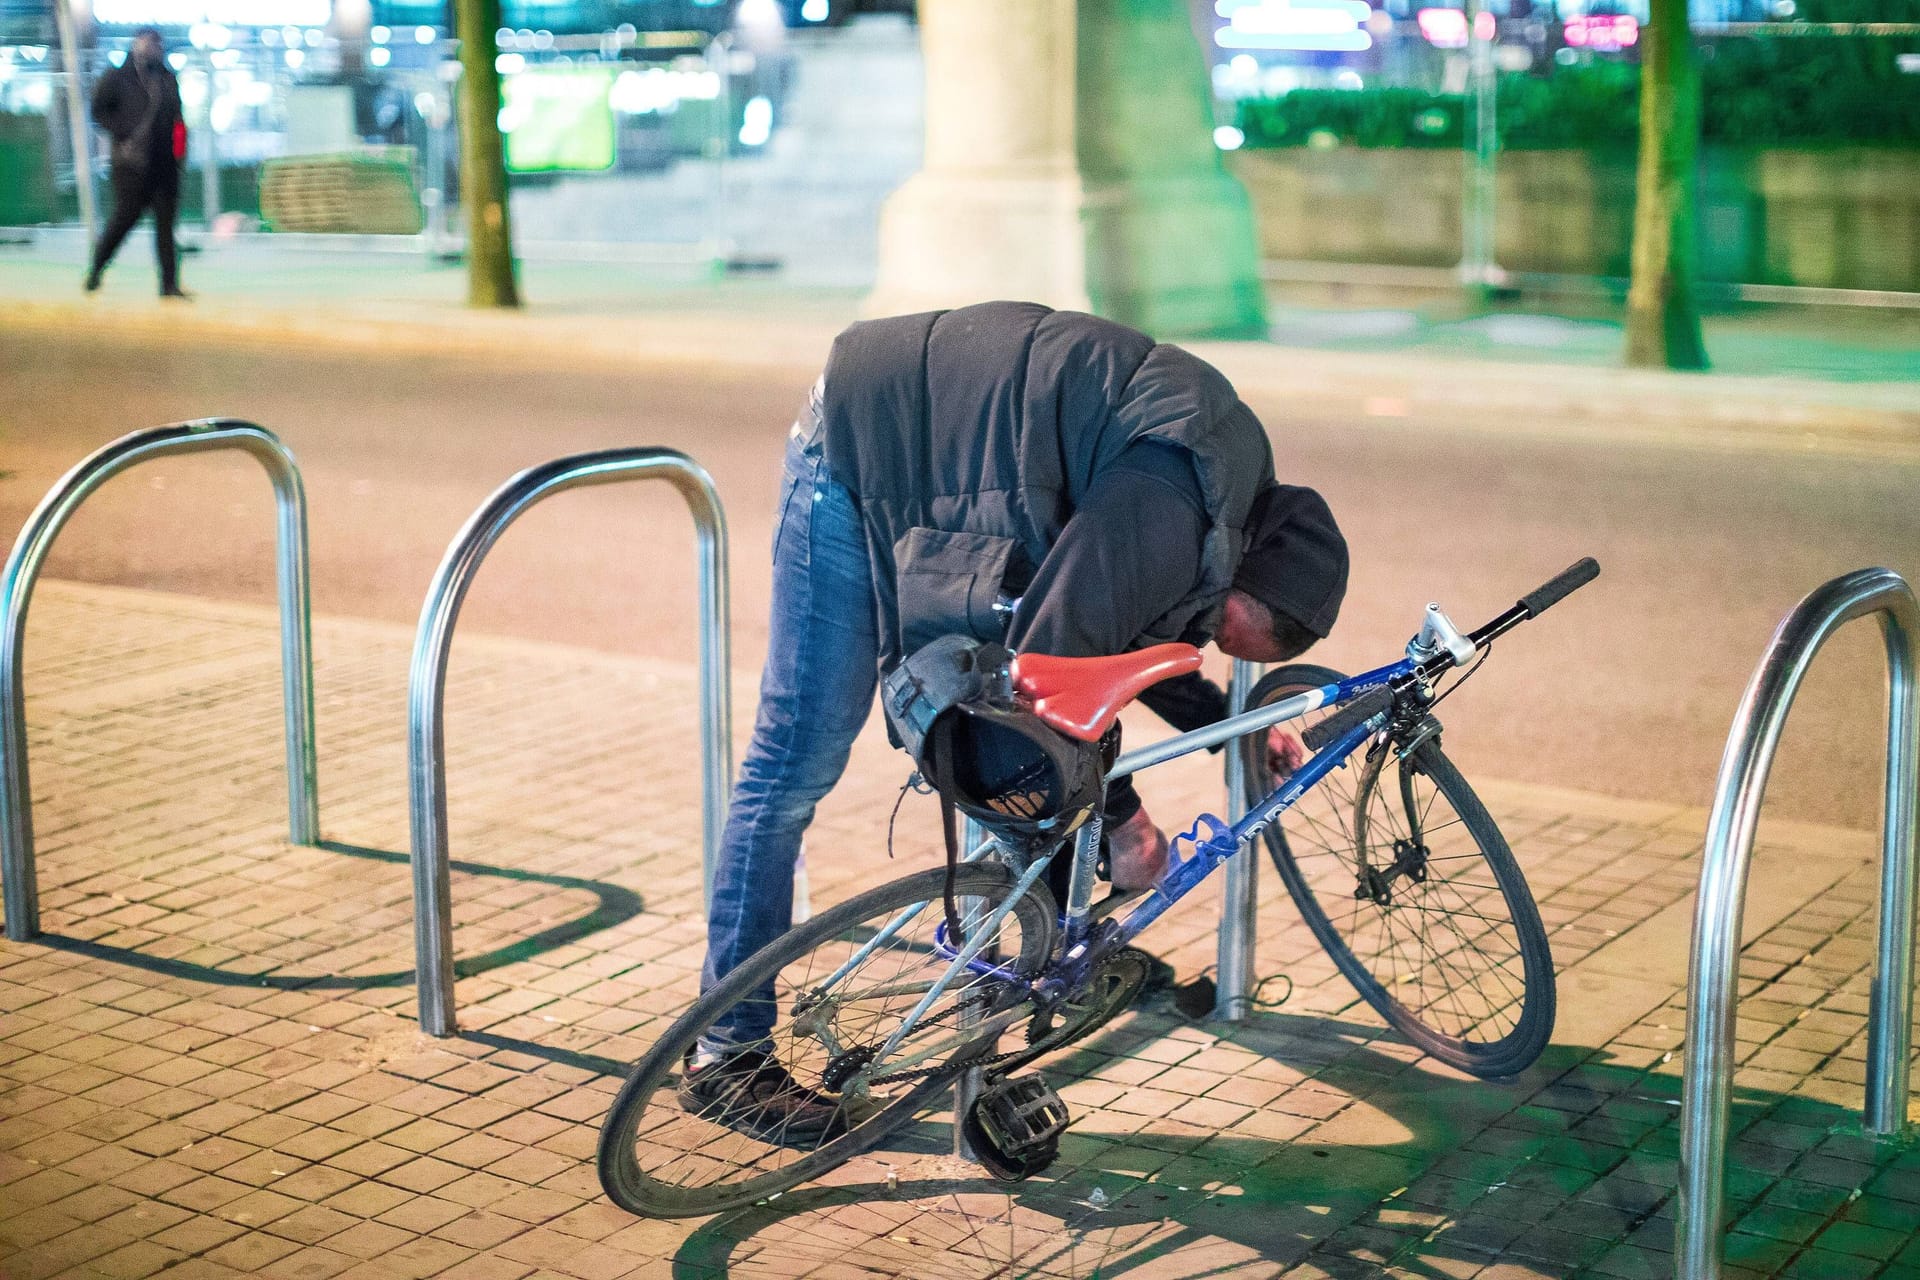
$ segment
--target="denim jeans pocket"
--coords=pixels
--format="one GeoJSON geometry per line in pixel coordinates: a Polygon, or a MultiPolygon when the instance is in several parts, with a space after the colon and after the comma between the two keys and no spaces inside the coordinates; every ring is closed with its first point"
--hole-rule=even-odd
{"type": "Polygon", "coordinates": [[[773,547],[777,558],[783,531],[787,525],[806,518],[809,513],[806,507],[795,509],[796,494],[805,488],[809,505],[826,474],[824,464],[824,434],[822,430],[822,400],[825,379],[821,377],[810,391],[806,405],[789,430],[784,456],[780,496],[777,506],[773,547]]]}

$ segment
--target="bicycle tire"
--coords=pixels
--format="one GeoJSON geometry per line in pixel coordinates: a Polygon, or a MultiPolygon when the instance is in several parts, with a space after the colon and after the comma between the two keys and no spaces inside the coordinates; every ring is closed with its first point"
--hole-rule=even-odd
{"type": "MultiPolygon", "coordinates": [[[[1351,783],[1336,769],[1262,833],[1273,862],[1308,927],[1358,994],[1411,1043],[1441,1062],[1481,1078],[1509,1077],[1531,1065],[1548,1045],[1555,1017],[1556,995],[1549,942],[1531,891],[1496,823],[1441,748],[1437,735],[1403,756],[1391,748],[1369,758],[1350,756],[1351,783]],[[1433,823],[1434,810],[1443,803],[1455,816],[1433,823]],[[1430,842],[1443,831],[1446,852],[1435,854],[1430,842]],[[1433,791],[1423,802],[1418,793],[1423,779],[1433,791]],[[1469,951],[1489,962],[1476,968],[1469,951]]],[[[1328,668],[1299,664],[1274,669],[1253,688],[1248,707],[1265,705],[1345,678],[1328,668]]],[[[1261,734],[1243,738],[1250,806],[1274,789],[1261,734]]],[[[1304,726],[1332,711],[1332,707],[1293,724],[1304,726]]]]}
{"type": "MultiPolygon", "coordinates": [[[[930,951],[931,929],[941,921],[945,870],[936,868],[878,886],[807,921],[750,957],[687,1010],[637,1064],[608,1111],[597,1150],[601,1185],[615,1204],[649,1218],[700,1216],[746,1205],[812,1179],[871,1149],[917,1116],[968,1062],[990,1051],[997,1035],[961,1044],[917,1079],[903,1079],[892,1096],[810,1150],[764,1140],[681,1107],[676,1093],[682,1057],[716,1021],[778,979],[773,1049],[796,1080],[832,1098],[841,1092],[826,1085],[825,1070],[848,1060],[844,1049],[821,1067],[809,1048],[826,1042],[795,1030],[800,1006],[787,998],[821,982],[894,916],[919,904],[921,912],[898,936],[859,963],[888,959],[898,962],[879,987],[865,988],[865,998],[938,975],[948,964],[930,951]],[[809,960],[835,967],[809,966],[796,982],[791,969],[809,960]],[[742,1166],[726,1177],[729,1160],[742,1166]]],[[[1049,956],[1058,913],[1044,887],[1035,884],[1016,903],[996,942],[1013,955],[996,962],[1026,977],[1039,972],[1049,956]]],[[[919,997],[901,994],[897,1007],[842,1025],[841,1012],[859,1006],[861,967],[851,970],[838,986],[826,1038],[862,1035],[868,1050],[884,1042],[919,997]]],[[[996,905],[1009,897],[1017,881],[999,864],[973,863],[958,868],[954,896],[996,905]]],[[[964,1000],[977,1010],[1009,983],[983,978],[943,997],[920,1026],[935,1029],[964,1000]]]]}

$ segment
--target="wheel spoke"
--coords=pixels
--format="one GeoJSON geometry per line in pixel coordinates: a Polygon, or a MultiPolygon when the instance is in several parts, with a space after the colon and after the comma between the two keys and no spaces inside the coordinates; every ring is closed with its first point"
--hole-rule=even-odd
{"type": "MultiPolygon", "coordinates": [[[[1420,1046],[1456,1065],[1488,1075],[1520,1068],[1543,1048],[1554,1004],[1545,937],[1526,887],[1505,845],[1433,740],[1403,758],[1393,754],[1326,778],[1281,817],[1267,838],[1275,863],[1314,932],[1361,995],[1420,1046]]],[[[1281,668],[1260,689],[1266,703],[1340,677],[1323,669],[1281,668]]]]}
{"type": "MultiPolygon", "coordinates": [[[[1016,1016],[1008,1009],[969,1031],[968,1010],[983,1010],[1006,980],[962,969],[899,1045],[888,1069],[869,1077],[864,1064],[951,966],[933,936],[945,912],[925,909],[880,946],[869,945],[880,929],[917,901],[938,905],[942,876],[933,872],[907,878],[819,916],[751,958],[696,1005],[697,1016],[680,1021],[643,1062],[610,1113],[601,1153],[602,1181],[618,1203],[639,1213],[707,1213],[780,1190],[839,1163],[833,1151],[851,1131],[871,1124],[891,1128],[908,1122],[954,1070],[1016,1016]],[[705,1030],[752,1007],[765,1012],[770,994],[774,1024],[761,1057],[730,1069],[696,1101],[683,1104],[680,1057],[705,1030]],[[818,995],[819,984],[846,967],[831,994],[818,995]]],[[[993,942],[1002,965],[1036,973],[1049,947],[1054,909],[1041,890],[1005,917],[993,942]]],[[[997,905],[1011,888],[1012,877],[997,865],[963,868],[962,895],[997,905]]]]}

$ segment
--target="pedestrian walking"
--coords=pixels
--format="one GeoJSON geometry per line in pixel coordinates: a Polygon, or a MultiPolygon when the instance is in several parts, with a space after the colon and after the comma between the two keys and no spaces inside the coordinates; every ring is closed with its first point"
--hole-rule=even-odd
{"type": "Polygon", "coordinates": [[[94,121],[111,136],[111,178],[114,194],[113,212],[96,246],[84,287],[89,294],[99,288],[103,271],[143,212],[152,209],[161,297],[185,299],[189,296],[179,285],[174,229],[180,188],[180,165],[185,153],[185,127],[177,79],[167,64],[161,34],[148,26],[137,31],[127,61],[102,76],[91,101],[94,121]]]}

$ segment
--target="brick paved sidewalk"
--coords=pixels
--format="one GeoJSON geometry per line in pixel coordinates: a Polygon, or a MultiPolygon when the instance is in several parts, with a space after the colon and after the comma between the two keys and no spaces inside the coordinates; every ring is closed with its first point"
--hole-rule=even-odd
{"type": "MultiPolygon", "coordinates": [[[[1292,979],[1286,1002],[1240,1027],[1187,1023],[1162,1001],[1125,1016],[1048,1068],[1076,1116],[1055,1168],[1011,1192],[948,1157],[944,1116],[831,1178],[751,1210],[693,1223],[636,1221],[601,1200],[591,1161],[598,1122],[624,1068],[693,992],[701,950],[694,685],[689,669],[549,646],[462,637],[449,690],[449,756],[461,1037],[436,1042],[415,1033],[405,804],[404,683],[410,635],[390,626],[326,620],[316,625],[323,849],[286,845],[274,620],[268,611],[50,581],[39,589],[27,652],[44,938],[0,950],[0,1275],[38,1277],[500,1277],[1245,1276],[1650,1277],[1669,1274],[1685,947],[1702,814],[1480,782],[1541,900],[1562,978],[1556,1046],[1520,1081],[1489,1086],[1436,1067],[1386,1033],[1317,951],[1268,876],[1259,968],[1292,979]]],[[[1858,1136],[1874,889],[1873,839],[1859,833],[1768,823],[1748,914],[1729,1242],[1734,1276],[1920,1276],[1920,1152],[1858,1136]]],[[[809,867],[816,904],[935,859],[931,807],[908,805],[891,865],[879,831],[903,767],[871,732],[814,830],[809,867]]],[[[1157,927],[1152,943],[1188,976],[1212,960],[1212,904],[1192,903],[1157,927]]],[[[1212,760],[1173,765],[1148,793],[1163,814],[1218,804],[1212,760]]]]}

